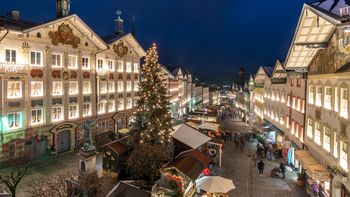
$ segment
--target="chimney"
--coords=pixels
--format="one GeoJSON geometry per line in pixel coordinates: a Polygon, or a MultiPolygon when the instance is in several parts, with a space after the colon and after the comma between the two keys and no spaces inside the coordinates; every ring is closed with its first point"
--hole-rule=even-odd
{"type": "Polygon", "coordinates": [[[116,29],[115,34],[118,35],[122,34],[124,33],[123,26],[124,21],[120,18],[120,15],[123,13],[119,10],[117,10],[116,13],[118,17],[117,18],[116,20],[115,18],[116,29]]]}
{"type": "Polygon", "coordinates": [[[134,36],[132,37],[136,37],[136,22],[135,15],[132,19],[132,29],[131,34],[134,36]]]}
{"type": "Polygon", "coordinates": [[[8,12],[7,13],[7,18],[14,20],[18,20],[16,21],[20,20],[20,11],[16,10],[12,10],[8,12]]]}

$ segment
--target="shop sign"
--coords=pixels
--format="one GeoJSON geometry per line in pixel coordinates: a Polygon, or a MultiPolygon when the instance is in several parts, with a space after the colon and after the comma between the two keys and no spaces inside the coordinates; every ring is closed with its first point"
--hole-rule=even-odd
{"type": "Polygon", "coordinates": [[[7,73],[15,73],[24,72],[28,70],[28,65],[23,64],[9,63],[4,62],[0,62],[0,71],[7,73]]]}

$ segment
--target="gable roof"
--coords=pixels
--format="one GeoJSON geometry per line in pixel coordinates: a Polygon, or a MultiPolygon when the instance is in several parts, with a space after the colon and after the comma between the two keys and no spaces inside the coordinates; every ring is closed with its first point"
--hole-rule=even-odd
{"type": "Polygon", "coordinates": [[[341,19],[342,17],[340,11],[341,8],[349,7],[350,5],[350,1],[348,0],[319,0],[312,2],[308,3],[308,5],[313,6],[315,8],[325,12],[325,13],[329,15],[333,15],[332,17],[336,18],[337,19],[341,19]]]}
{"type": "Polygon", "coordinates": [[[114,35],[106,36],[102,37],[103,40],[110,46],[114,45],[115,44],[121,40],[125,40],[137,54],[141,57],[145,56],[146,52],[145,51],[135,38],[131,33],[125,33],[123,34],[114,35]]]}
{"type": "Polygon", "coordinates": [[[184,75],[191,75],[191,74],[186,68],[179,66],[181,67],[178,67],[171,69],[174,76],[175,74],[175,76],[179,73],[177,72],[181,72],[183,76],[184,75]]]}
{"type": "Polygon", "coordinates": [[[207,166],[210,162],[210,158],[203,153],[198,150],[188,150],[190,151],[185,151],[181,153],[170,162],[166,164],[164,168],[174,167],[186,175],[193,180],[196,180],[202,172],[207,166]]]}
{"type": "Polygon", "coordinates": [[[107,47],[106,43],[91,29],[88,25],[75,14],[73,14],[68,16],[52,20],[48,22],[43,23],[26,29],[23,29],[23,33],[27,33],[47,26],[53,25],[56,23],[58,23],[63,22],[68,20],[71,23],[84,35],[90,40],[97,46],[101,49],[106,49],[107,47]]]}
{"type": "Polygon", "coordinates": [[[10,30],[21,31],[24,29],[30,28],[37,25],[39,24],[34,22],[23,20],[24,19],[17,20],[13,20],[13,19],[1,16],[0,19],[0,26],[3,26],[10,29],[10,30]]]}
{"type": "Polygon", "coordinates": [[[262,67],[262,68],[267,76],[270,77],[271,77],[272,73],[274,68],[272,67],[262,67]]]}
{"type": "Polygon", "coordinates": [[[206,143],[211,140],[211,138],[195,129],[192,127],[186,124],[181,124],[174,127],[173,126],[174,131],[171,134],[173,138],[192,148],[193,149],[195,149],[206,143]]]}

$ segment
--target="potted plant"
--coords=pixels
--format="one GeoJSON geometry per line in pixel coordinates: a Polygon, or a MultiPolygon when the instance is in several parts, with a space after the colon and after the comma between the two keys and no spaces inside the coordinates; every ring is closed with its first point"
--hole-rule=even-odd
{"type": "Polygon", "coordinates": [[[303,187],[305,183],[306,178],[306,174],[304,173],[298,173],[298,176],[296,184],[300,187],[303,187]]]}

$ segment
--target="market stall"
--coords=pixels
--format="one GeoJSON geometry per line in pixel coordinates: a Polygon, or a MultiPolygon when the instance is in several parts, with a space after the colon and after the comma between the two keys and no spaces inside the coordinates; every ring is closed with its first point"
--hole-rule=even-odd
{"type": "Polygon", "coordinates": [[[232,181],[233,180],[228,179],[218,176],[205,176],[196,180],[196,184],[197,192],[202,193],[203,193],[203,195],[216,197],[221,196],[228,196],[227,193],[236,188],[232,181]]]}

